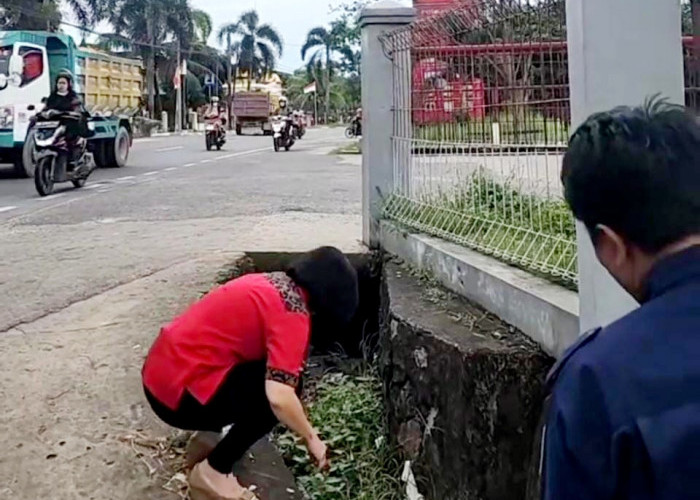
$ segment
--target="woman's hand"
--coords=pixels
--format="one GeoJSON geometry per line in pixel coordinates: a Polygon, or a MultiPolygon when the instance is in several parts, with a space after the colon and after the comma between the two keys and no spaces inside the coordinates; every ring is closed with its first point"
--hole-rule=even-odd
{"type": "Polygon", "coordinates": [[[309,453],[314,460],[319,469],[326,470],[330,464],[327,455],[328,450],[327,446],[315,432],[306,442],[306,446],[309,453]]]}

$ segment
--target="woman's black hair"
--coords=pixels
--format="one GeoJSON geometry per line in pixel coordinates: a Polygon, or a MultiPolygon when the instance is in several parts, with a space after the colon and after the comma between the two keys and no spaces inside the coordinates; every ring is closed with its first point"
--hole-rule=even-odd
{"type": "Polygon", "coordinates": [[[333,247],[320,247],[306,254],[291,264],[287,271],[287,275],[309,295],[309,306],[312,313],[339,323],[345,324],[351,321],[357,310],[359,303],[358,280],[356,271],[347,258],[341,251],[333,247]]]}

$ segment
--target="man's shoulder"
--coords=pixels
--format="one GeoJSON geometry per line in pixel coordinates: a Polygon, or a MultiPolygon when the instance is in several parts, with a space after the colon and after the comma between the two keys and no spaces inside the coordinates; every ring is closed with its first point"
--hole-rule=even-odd
{"type": "Polygon", "coordinates": [[[654,334],[650,320],[657,316],[651,307],[642,306],[607,326],[593,329],[582,335],[578,342],[568,349],[552,370],[549,377],[551,386],[559,378],[563,376],[578,376],[584,370],[588,373],[600,372],[604,371],[609,374],[617,370],[625,370],[624,361],[630,359],[629,353],[638,345],[633,339],[639,340],[654,334]]]}

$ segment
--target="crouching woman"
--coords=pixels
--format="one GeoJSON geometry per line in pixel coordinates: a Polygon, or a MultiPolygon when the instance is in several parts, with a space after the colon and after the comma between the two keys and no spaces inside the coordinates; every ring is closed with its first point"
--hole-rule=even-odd
{"type": "Polygon", "coordinates": [[[312,318],[323,318],[341,324],[351,320],[358,306],[358,285],[356,272],[345,256],[335,248],[323,247],[307,253],[284,272],[245,275],[213,290],[162,329],[147,357],[142,373],[146,397],[157,416],[167,424],[180,429],[219,432],[225,427],[233,426],[204,461],[193,467],[189,480],[192,500],[251,500],[256,498],[254,494],[241,486],[232,472],[233,465],[250,447],[267,434],[280,422],[303,438],[310,455],[321,469],[327,465],[326,446],[308,420],[298,395],[300,380],[309,350],[312,318]]]}

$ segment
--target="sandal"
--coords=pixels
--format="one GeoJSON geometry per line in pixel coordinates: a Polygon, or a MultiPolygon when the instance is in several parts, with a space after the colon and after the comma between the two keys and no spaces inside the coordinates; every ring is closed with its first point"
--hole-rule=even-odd
{"type": "Polygon", "coordinates": [[[251,490],[244,489],[243,493],[234,497],[227,496],[223,496],[213,490],[210,484],[203,476],[201,472],[201,463],[198,463],[192,470],[189,477],[189,490],[190,500],[260,500],[251,490]]]}

